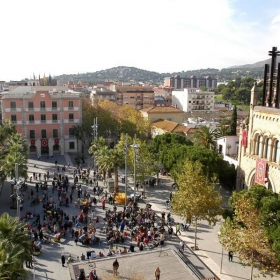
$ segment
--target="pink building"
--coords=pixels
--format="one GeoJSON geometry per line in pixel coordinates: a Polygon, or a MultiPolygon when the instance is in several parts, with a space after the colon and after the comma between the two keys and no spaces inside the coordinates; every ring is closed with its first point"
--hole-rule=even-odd
{"type": "Polygon", "coordinates": [[[80,93],[74,92],[69,92],[67,86],[38,86],[17,86],[15,87],[10,87],[10,91],[2,95],[2,120],[9,119],[15,124],[17,131],[26,137],[29,148],[30,154],[48,154],[51,156],[54,154],[63,154],[67,152],[77,152],[77,142],[74,136],[72,127],[80,124],[82,120],[82,103],[80,97],[80,93]]]}

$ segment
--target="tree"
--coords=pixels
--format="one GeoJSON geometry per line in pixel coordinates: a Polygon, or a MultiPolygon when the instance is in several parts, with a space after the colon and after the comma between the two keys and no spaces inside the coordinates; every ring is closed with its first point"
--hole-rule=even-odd
{"type": "Polygon", "coordinates": [[[11,218],[7,213],[3,213],[0,218],[0,278],[5,279],[16,280],[20,278],[27,278],[28,274],[23,267],[23,262],[31,259],[31,253],[30,255],[31,247],[31,243],[29,237],[24,233],[24,229],[25,225],[16,218],[11,218]]]}
{"type": "Polygon", "coordinates": [[[209,181],[207,177],[203,171],[202,165],[199,161],[193,162],[188,160],[183,163],[181,167],[177,173],[177,182],[180,187],[177,192],[173,195],[171,205],[174,213],[183,217],[188,221],[194,221],[195,225],[195,250],[197,247],[197,229],[199,220],[207,220],[210,224],[214,224],[218,221],[217,215],[221,213],[222,198],[219,192],[215,188],[209,181]]]}
{"type": "Polygon", "coordinates": [[[84,131],[82,125],[77,125],[72,127],[72,133],[76,139],[77,147],[77,155],[79,155],[79,141],[84,139],[84,131]]]}
{"type": "Polygon", "coordinates": [[[237,119],[237,109],[235,105],[232,112],[232,114],[230,124],[230,126],[229,135],[236,135],[237,119]]]}
{"type": "Polygon", "coordinates": [[[216,140],[219,137],[218,132],[216,129],[210,129],[212,128],[207,126],[203,126],[197,131],[196,131],[193,137],[193,142],[198,145],[199,145],[208,149],[215,150],[217,145],[216,140]]]}
{"type": "Polygon", "coordinates": [[[233,215],[227,217],[220,229],[219,239],[223,247],[230,251],[238,253],[239,259],[243,264],[251,266],[251,274],[250,279],[253,279],[253,267],[257,263],[262,274],[267,271],[280,271],[280,263],[275,253],[272,249],[267,232],[262,222],[260,211],[256,206],[258,200],[254,194],[247,191],[243,191],[238,193],[235,192],[230,200],[230,203],[233,209],[233,215]]]}

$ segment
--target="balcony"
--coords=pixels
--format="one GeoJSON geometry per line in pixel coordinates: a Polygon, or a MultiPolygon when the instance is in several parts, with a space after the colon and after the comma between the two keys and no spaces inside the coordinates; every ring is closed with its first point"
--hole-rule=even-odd
{"type": "Polygon", "coordinates": [[[46,120],[41,120],[41,123],[46,123],[46,120]]]}
{"type": "Polygon", "coordinates": [[[30,106],[28,109],[28,111],[34,111],[34,107],[31,108],[30,106]]]}
{"type": "Polygon", "coordinates": [[[58,123],[58,120],[52,120],[52,123],[58,123]]]}
{"type": "Polygon", "coordinates": [[[44,107],[40,107],[40,111],[46,111],[46,108],[44,107]]]}
{"type": "Polygon", "coordinates": [[[56,107],[52,107],[52,111],[57,111],[59,109],[56,107]]]}
{"type": "Polygon", "coordinates": [[[73,123],[74,121],[74,119],[69,119],[69,123],[73,123]]]}

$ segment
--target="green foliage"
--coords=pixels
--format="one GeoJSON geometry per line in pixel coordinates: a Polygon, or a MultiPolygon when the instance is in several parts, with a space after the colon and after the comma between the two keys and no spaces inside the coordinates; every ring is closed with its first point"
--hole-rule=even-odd
{"type": "Polygon", "coordinates": [[[254,185],[249,190],[245,190],[233,194],[229,201],[232,208],[233,216],[230,212],[225,214],[227,217],[227,221],[222,228],[225,234],[224,237],[228,241],[224,244],[227,248],[230,239],[228,239],[233,233],[237,236],[243,235],[241,239],[246,237],[246,251],[244,248],[244,244],[238,243],[236,239],[234,244],[230,242],[231,246],[235,246],[235,250],[242,256],[244,263],[248,262],[252,263],[259,262],[261,267],[264,271],[269,270],[280,270],[280,265],[280,198],[279,194],[273,192],[260,185],[254,185]],[[261,243],[263,247],[261,249],[259,243],[261,243]]]}
{"type": "Polygon", "coordinates": [[[18,218],[11,218],[7,213],[3,213],[0,218],[0,278],[3,279],[15,280],[19,279],[27,279],[27,271],[22,267],[23,262],[31,259],[31,243],[29,238],[22,229],[25,227],[24,223],[19,222],[18,218]]]}
{"type": "Polygon", "coordinates": [[[229,135],[236,135],[237,121],[237,108],[235,105],[232,112],[232,114],[230,122],[230,127],[228,136],[229,135]]]}

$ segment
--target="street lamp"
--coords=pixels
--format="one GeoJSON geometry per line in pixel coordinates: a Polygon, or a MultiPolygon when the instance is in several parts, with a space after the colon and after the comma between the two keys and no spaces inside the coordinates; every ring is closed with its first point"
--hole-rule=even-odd
{"type": "Polygon", "coordinates": [[[98,138],[98,120],[96,116],[94,119],[93,125],[91,126],[93,130],[93,138],[94,140],[98,138]]]}
{"type": "Polygon", "coordinates": [[[15,163],[15,178],[14,178],[10,181],[14,186],[14,194],[12,194],[12,196],[16,195],[17,207],[17,216],[20,220],[20,207],[21,197],[19,191],[20,187],[23,182],[24,181],[20,178],[18,178],[18,163],[15,163]]]}
{"type": "Polygon", "coordinates": [[[130,146],[133,148],[134,152],[134,204],[136,201],[136,151],[140,146],[140,145],[136,143],[136,136],[135,134],[134,143],[134,144],[130,146]]]}
{"type": "MultiPolygon", "coordinates": [[[[221,244],[222,245],[221,258],[220,271],[221,274],[222,272],[223,258],[224,253],[223,255],[223,245],[221,244]]],[[[221,232],[219,230],[218,235],[219,238],[221,236],[221,232]]]]}
{"type": "Polygon", "coordinates": [[[127,164],[128,148],[128,135],[126,132],[125,148],[125,207],[127,204],[127,164]]]}

